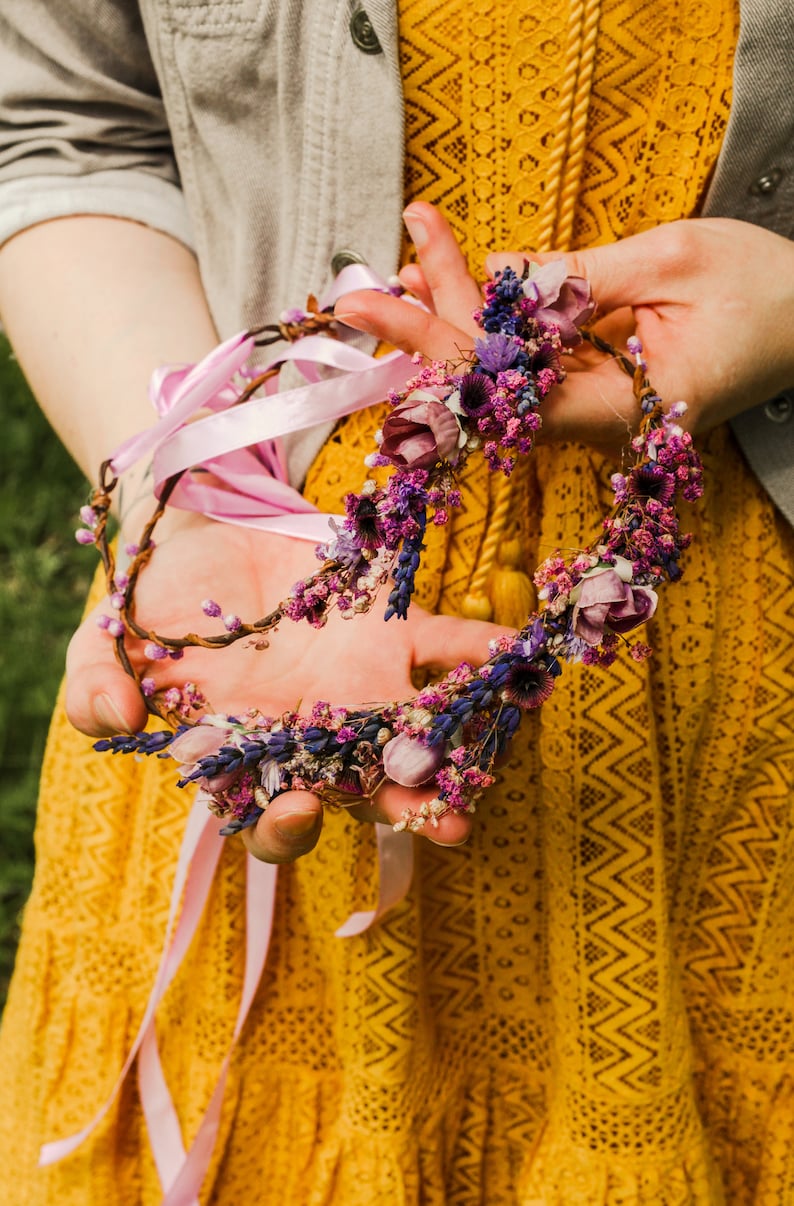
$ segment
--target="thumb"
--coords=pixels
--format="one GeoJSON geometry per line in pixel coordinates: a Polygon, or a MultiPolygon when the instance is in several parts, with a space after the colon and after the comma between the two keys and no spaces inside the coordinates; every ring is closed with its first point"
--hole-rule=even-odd
{"type": "Polygon", "coordinates": [[[84,620],[73,637],[67,650],[65,705],[69,720],[78,729],[91,736],[105,736],[121,732],[137,731],[145,726],[148,714],[137,685],[116,660],[113,640],[96,625],[94,612],[84,620]]]}

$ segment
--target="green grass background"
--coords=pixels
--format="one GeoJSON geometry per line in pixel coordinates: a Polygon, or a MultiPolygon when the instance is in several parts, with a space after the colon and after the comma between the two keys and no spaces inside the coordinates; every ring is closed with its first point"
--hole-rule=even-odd
{"type": "Polygon", "coordinates": [[[73,536],[89,486],[56,438],[33,400],[6,341],[0,335],[0,634],[0,895],[0,1004],[4,1001],[18,937],[20,916],[29,891],[33,869],[33,832],[39,771],[50,714],[62,674],[66,643],[77,624],[95,562],[92,550],[78,547],[73,536]]]}

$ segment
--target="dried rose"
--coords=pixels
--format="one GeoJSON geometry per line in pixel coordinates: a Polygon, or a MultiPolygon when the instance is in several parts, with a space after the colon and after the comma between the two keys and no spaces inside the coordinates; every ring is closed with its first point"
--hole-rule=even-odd
{"type": "Polygon", "coordinates": [[[589,282],[584,278],[568,275],[565,260],[552,260],[543,266],[531,265],[530,274],[524,283],[523,290],[526,297],[537,302],[537,307],[534,313],[535,318],[558,326],[563,345],[567,347],[574,346],[582,341],[578,330],[595,312],[595,303],[592,297],[589,282]]]}
{"type": "Polygon", "coordinates": [[[379,454],[396,466],[409,469],[431,468],[441,461],[455,461],[460,443],[461,427],[449,408],[424,391],[416,391],[391,412],[384,423],[382,431],[383,438],[379,448],[379,454]]]}
{"type": "Polygon", "coordinates": [[[444,745],[427,746],[407,733],[401,733],[389,741],[383,748],[383,768],[388,778],[402,786],[409,787],[419,786],[431,779],[444,760],[444,745]]]}
{"type": "Polygon", "coordinates": [[[615,569],[605,568],[589,573],[579,585],[579,594],[573,610],[572,621],[574,635],[591,645],[599,645],[606,630],[617,633],[628,632],[652,617],[656,609],[658,597],[655,591],[648,587],[634,586],[629,582],[624,581],[615,569]]]}
{"type": "MultiPolygon", "coordinates": [[[[228,733],[223,729],[211,724],[198,724],[175,738],[168,748],[168,754],[182,764],[183,774],[192,774],[200,759],[216,755],[225,743],[228,733]]],[[[238,778],[239,770],[208,778],[196,780],[200,786],[211,792],[217,792],[225,790],[238,778]]]]}

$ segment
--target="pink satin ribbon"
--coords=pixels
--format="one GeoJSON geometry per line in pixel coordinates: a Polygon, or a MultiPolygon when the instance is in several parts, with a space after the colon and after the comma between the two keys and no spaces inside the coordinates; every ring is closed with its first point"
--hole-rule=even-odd
{"type": "MultiPolygon", "coordinates": [[[[227,340],[195,366],[157,371],[149,392],[159,419],[153,427],[121,444],[112,458],[112,469],[120,475],[145,455],[154,454],[155,491],[173,474],[192,468],[180,481],[170,501],[226,522],[258,527],[315,541],[327,538],[329,516],[321,514],[289,484],[280,439],[283,435],[337,419],[385,398],[391,389],[401,389],[412,370],[411,358],[397,352],[377,360],[348,345],[319,336],[306,337],[280,354],[266,369],[293,360],[309,384],[276,394],[276,377],[266,384],[266,396],[235,408],[237,392],[230,383],[252,354],[254,340],[240,333],[227,340]],[[191,423],[189,419],[205,408],[215,413],[191,423]],[[324,380],[320,371],[332,368],[340,375],[324,380]]],[[[112,1108],[136,1058],[140,1098],[163,1195],[162,1206],[199,1206],[198,1196],[215,1148],[231,1057],[258,988],[267,957],[274,918],[277,866],[246,856],[246,967],[237,1018],[216,1086],[191,1146],[187,1150],[159,1056],[155,1020],[156,1010],[185,957],[203,914],[224,842],[200,790],[190,812],[177,861],[163,951],[141,1023],[112,1092],[91,1122],[76,1134],[41,1146],[39,1164],[45,1167],[70,1155],[90,1136],[112,1108]]],[[[378,823],[379,894],[375,909],[356,912],[335,932],[339,938],[361,935],[409,892],[413,869],[413,837],[378,823]]],[[[382,280],[362,265],[345,268],[320,304],[322,309],[355,288],[385,288],[382,280]]]]}
{"type": "MultiPolygon", "coordinates": [[[[308,384],[279,393],[277,376],[263,384],[263,396],[236,407],[239,392],[231,383],[254,352],[254,339],[240,332],[223,342],[196,366],[158,370],[151,380],[150,397],[159,418],[154,426],[122,443],[110,460],[114,472],[121,474],[142,457],[153,454],[154,489],[157,496],[170,477],[184,473],[170,499],[172,505],[206,514],[214,519],[318,542],[328,538],[328,515],[319,512],[289,484],[281,437],[336,420],[385,399],[391,390],[401,390],[412,371],[411,358],[398,351],[377,359],[346,343],[320,335],[305,336],[256,369],[257,375],[293,362],[308,384]],[[215,413],[195,419],[206,408],[215,413]]],[[[386,290],[385,282],[363,264],[345,267],[319,305],[326,309],[346,293],[363,288],[386,290]]]]}

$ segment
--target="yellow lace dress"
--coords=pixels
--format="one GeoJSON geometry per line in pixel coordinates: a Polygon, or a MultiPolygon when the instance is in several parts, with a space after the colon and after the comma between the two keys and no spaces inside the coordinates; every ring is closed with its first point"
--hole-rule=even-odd
{"type": "MultiPolygon", "coordinates": [[[[210,1204],[286,1203],[290,1206],[679,1206],[786,1206],[794,1203],[794,787],[794,754],[789,715],[794,666],[793,540],[724,429],[705,440],[706,497],[686,515],[695,536],[682,585],[664,591],[648,664],[622,660],[605,672],[571,667],[540,714],[530,716],[465,848],[445,851],[418,840],[414,890],[382,923],[358,938],[336,939],[333,931],[355,909],[371,906],[376,892],[373,832],[341,815],[330,816],[318,850],[280,873],[274,940],[264,978],[233,1062],[216,1152],[201,1199],[210,1204]]],[[[553,6],[458,0],[401,0],[401,29],[407,113],[407,190],[444,205],[476,270],[491,247],[537,248],[606,241],[695,211],[724,130],[736,19],[734,0],[562,0],[553,6]]],[[[10,1206],[150,1205],[160,1197],[132,1079],[97,1133],[64,1163],[36,1172],[38,1145],[82,1128],[109,1093],[143,1012],[163,938],[168,895],[188,802],[161,763],[96,757],[57,712],[44,770],[37,872],[2,1040],[0,1198],[10,1206]]],[[[452,612],[553,548],[586,542],[606,503],[609,464],[581,447],[541,449],[508,502],[478,467],[466,477],[466,514],[430,551],[421,599],[452,612]]],[[[233,840],[227,844],[199,936],[157,1016],[165,1069],[188,1142],[208,1102],[232,1032],[242,977],[244,858],[233,840]]],[[[374,420],[350,420],[317,459],[308,491],[326,507],[361,480],[374,420]]]]}

